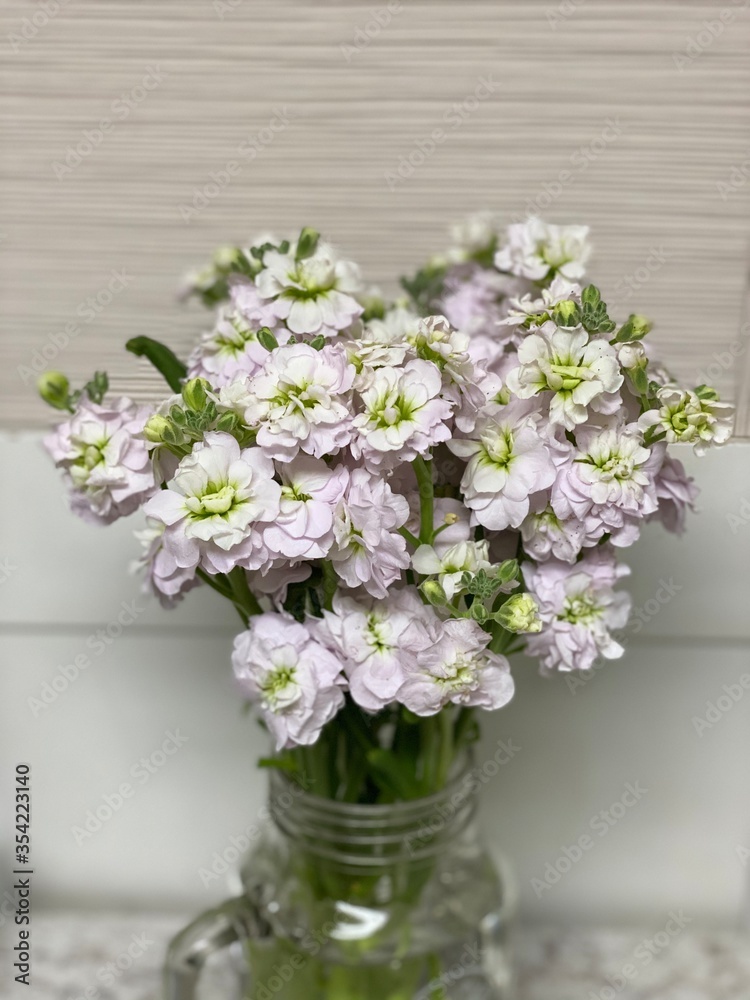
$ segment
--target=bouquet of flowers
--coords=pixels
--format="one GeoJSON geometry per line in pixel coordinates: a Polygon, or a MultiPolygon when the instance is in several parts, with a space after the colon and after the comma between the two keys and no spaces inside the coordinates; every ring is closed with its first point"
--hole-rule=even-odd
{"type": "Polygon", "coordinates": [[[549,225],[534,217],[502,233],[489,215],[459,227],[452,247],[402,284],[406,295],[392,303],[362,284],[359,269],[308,228],[295,239],[263,238],[249,249],[224,249],[184,289],[217,313],[186,362],[156,340],[138,336],[126,346],[162,373],[171,393],[155,407],[110,397],[104,372],[75,392],[61,373],[48,373],[39,382],[43,399],[69,414],[45,443],[68,483],[74,512],[102,525],[141,510],[146,519],[140,563],[149,588],[169,607],[198,585],[211,588],[237,608],[242,625],[231,656],[237,686],[273,739],[274,752],[264,763],[309,781],[316,795],[351,803],[385,803],[416,798],[444,787],[457,754],[477,737],[477,711],[503,708],[515,692],[507,656],[521,650],[538,660],[544,673],[590,669],[598,657],[618,658],[624,651],[612,633],[626,625],[630,598],[615,585],[628,572],[616,553],[636,541],[644,521],[659,518],[670,531],[681,531],[697,490],[668,446],[690,442],[698,452],[729,439],[731,410],[709,386],[681,387],[643,343],[651,324],[639,314],[615,321],[597,288],[583,279],[590,250],[586,227],[549,225]]]}

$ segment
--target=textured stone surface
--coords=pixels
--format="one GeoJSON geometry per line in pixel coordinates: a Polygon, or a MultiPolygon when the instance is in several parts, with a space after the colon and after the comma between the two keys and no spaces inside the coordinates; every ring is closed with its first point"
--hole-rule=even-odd
{"type": "MultiPolygon", "coordinates": [[[[517,1000],[736,1000],[750,998],[750,933],[697,929],[692,925],[666,932],[666,921],[660,925],[619,930],[521,927],[516,934],[520,984],[517,1000]]],[[[37,1000],[159,1000],[159,970],[166,942],[184,921],[179,917],[148,914],[123,916],[55,914],[34,919],[34,981],[31,990],[8,988],[8,935],[4,935],[0,948],[3,972],[0,996],[9,998],[22,995],[37,1000]],[[139,955],[131,961],[128,948],[139,955]]],[[[230,994],[217,983],[215,997],[228,1000],[230,994]]]]}

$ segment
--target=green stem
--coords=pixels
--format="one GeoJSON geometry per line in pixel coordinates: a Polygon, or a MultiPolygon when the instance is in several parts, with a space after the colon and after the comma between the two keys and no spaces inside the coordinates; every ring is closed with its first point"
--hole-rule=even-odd
{"type": "Polygon", "coordinates": [[[244,625],[247,626],[247,615],[245,611],[237,602],[228,581],[227,577],[222,574],[218,576],[211,576],[203,570],[199,568],[195,571],[198,578],[208,585],[219,594],[230,601],[237,611],[244,625]],[[222,585],[221,580],[227,580],[227,586],[222,585]]]}
{"type": "Polygon", "coordinates": [[[338,588],[338,584],[339,580],[333,565],[330,560],[322,560],[323,586],[323,608],[331,612],[333,598],[338,588]]]}
{"type": "Polygon", "coordinates": [[[234,596],[234,600],[238,607],[242,608],[248,618],[263,612],[255,596],[250,591],[245,570],[240,567],[235,567],[227,577],[234,596]]]}
{"type": "Polygon", "coordinates": [[[405,527],[398,528],[398,532],[413,546],[416,548],[420,545],[420,540],[412,533],[405,527]]]}
{"type": "Polygon", "coordinates": [[[432,461],[417,456],[412,464],[417,480],[420,499],[420,543],[431,545],[434,537],[434,489],[432,471],[432,461]]]}

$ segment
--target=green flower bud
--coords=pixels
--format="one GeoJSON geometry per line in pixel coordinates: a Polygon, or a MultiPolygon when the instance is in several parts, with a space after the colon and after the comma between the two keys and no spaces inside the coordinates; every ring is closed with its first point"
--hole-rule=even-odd
{"type": "Polygon", "coordinates": [[[633,327],[632,339],[637,340],[641,339],[647,335],[652,328],[653,324],[643,315],[634,314],[629,317],[629,322],[633,327]]]}
{"type": "Polygon", "coordinates": [[[443,589],[439,583],[433,580],[426,580],[421,584],[420,589],[425,597],[431,605],[439,607],[443,606],[447,604],[447,598],[443,589]]]}
{"type": "Polygon", "coordinates": [[[239,421],[238,415],[230,411],[222,413],[217,422],[216,426],[216,430],[232,433],[238,425],[239,421]]]}
{"type": "Polygon", "coordinates": [[[495,615],[496,620],[510,632],[519,633],[533,633],[541,631],[542,623],[538,613],[538,605],[532,596],[527,593],[521,593],[511,597],[495,615]]]}
{"type": "Polygon", "coordinates": [[[561,327],[570,327],[577,326],[581,320],[581,313],[578,304],[574,301],[569,299],[556,304],[553,310],[553,318],[556,324],[561,327]]]}
{"type": "Polygon", "coordinates": [[[53,371],[44,373],[37,379],[37,387],[39,394],[44,401],[54,408],[63,410],[68,408],[69,392],[69,381],[63,373],[53,371]]]}
{"type": "Polygon", "coordinates": [[[487,621],[490,616],[488,611],[482,603],[478,601],[474,601],[469,610],[469,617],[481,624],[487,621]]]}
{"type": "Polygon", "coordinates": [[[200,378],[193,378],[184,384],[182,390],[182,396],[185,403],[188,408],[197,412],[201,411],[205,408],[207,401],[207,393],[211,388],[210,384],[206,379],[200,378]]]}
{"type": "Polygon", "coordinates": [[[308,258],[314,254],[317,247],[320,235],[317,231],[309,227],[304,227],[301,232],[297,244],[295,256],[296,260],[300,260],[308,258]]]}
{"type": "Polygon", "coordinates": [[[162,415],[155,414],[149,418],[144,427],[143,435],[147,441],[157,444],[162,443],[165,439],[165,431],[171,429],[170,421],[162,415]]]}

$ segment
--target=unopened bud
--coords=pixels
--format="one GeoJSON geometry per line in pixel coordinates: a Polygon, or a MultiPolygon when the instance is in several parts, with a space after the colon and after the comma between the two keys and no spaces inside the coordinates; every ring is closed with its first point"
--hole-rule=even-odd
{"type": "Polygon", "coordinates": [[[538,606],[531,594],[521,593],[511,597],[500,609],[496,614],[496,620],[509,631],[516,633],[535,633],[541,631],[542,623],[538,613],[538,606]]]}
{"type": "Polygon", "coordinates": [[[624,344],[618,348],[617,354],[618,360],[622,368],[629,371],[641,368],[645,368],[647,364],[647,358],[644,346],[639,341],[635,341],[624,344]]]}
{"type": "Polygon", "coordinates": [[[143,435],[147,441],[157,444],[162,443],[165,439],[165,433],[171,426],[169,420],[162,415],[156,414],[150,417],[146,423],[143,430],[143,435]]]}
{"type": "Polygon", "coordinates": [[[458,522],[458,515],[454,512],[447,512],[444,516],[444,525],[452,525],[458,522]]]}
{"type": "Polygon", "coordinates": [[[207,400],[207,393],[211,388],[210,384],[206,379],[200,378],[193,378],[184,384],[182,390],[182,396],[185,403],[188,408],[194,411],[201,412],[205,407],[207,400]]]}
{"type": "Polygon", "coordinates": [[[569,299],[560,302],[555,305],[553,311],[553,317],[558,326],[567,327],[577,326],[581,320],[581,315],[579,305],[573,300],[569,299]]]}
{"type": "Polygon", "coordinates": [[[37,389],[42,399],[51,406],[57,409],[68,409],[69,381],[62,372],[51,371],[42,374],[37,381],[37,389]]]}
{"type": "Polygon", "coordinates": [[[431,605],[439,607],[447,604],[447,597],[442,587],[437,581],[431,580],[427,580],[421,584],[420,590],[431,605]]]}

